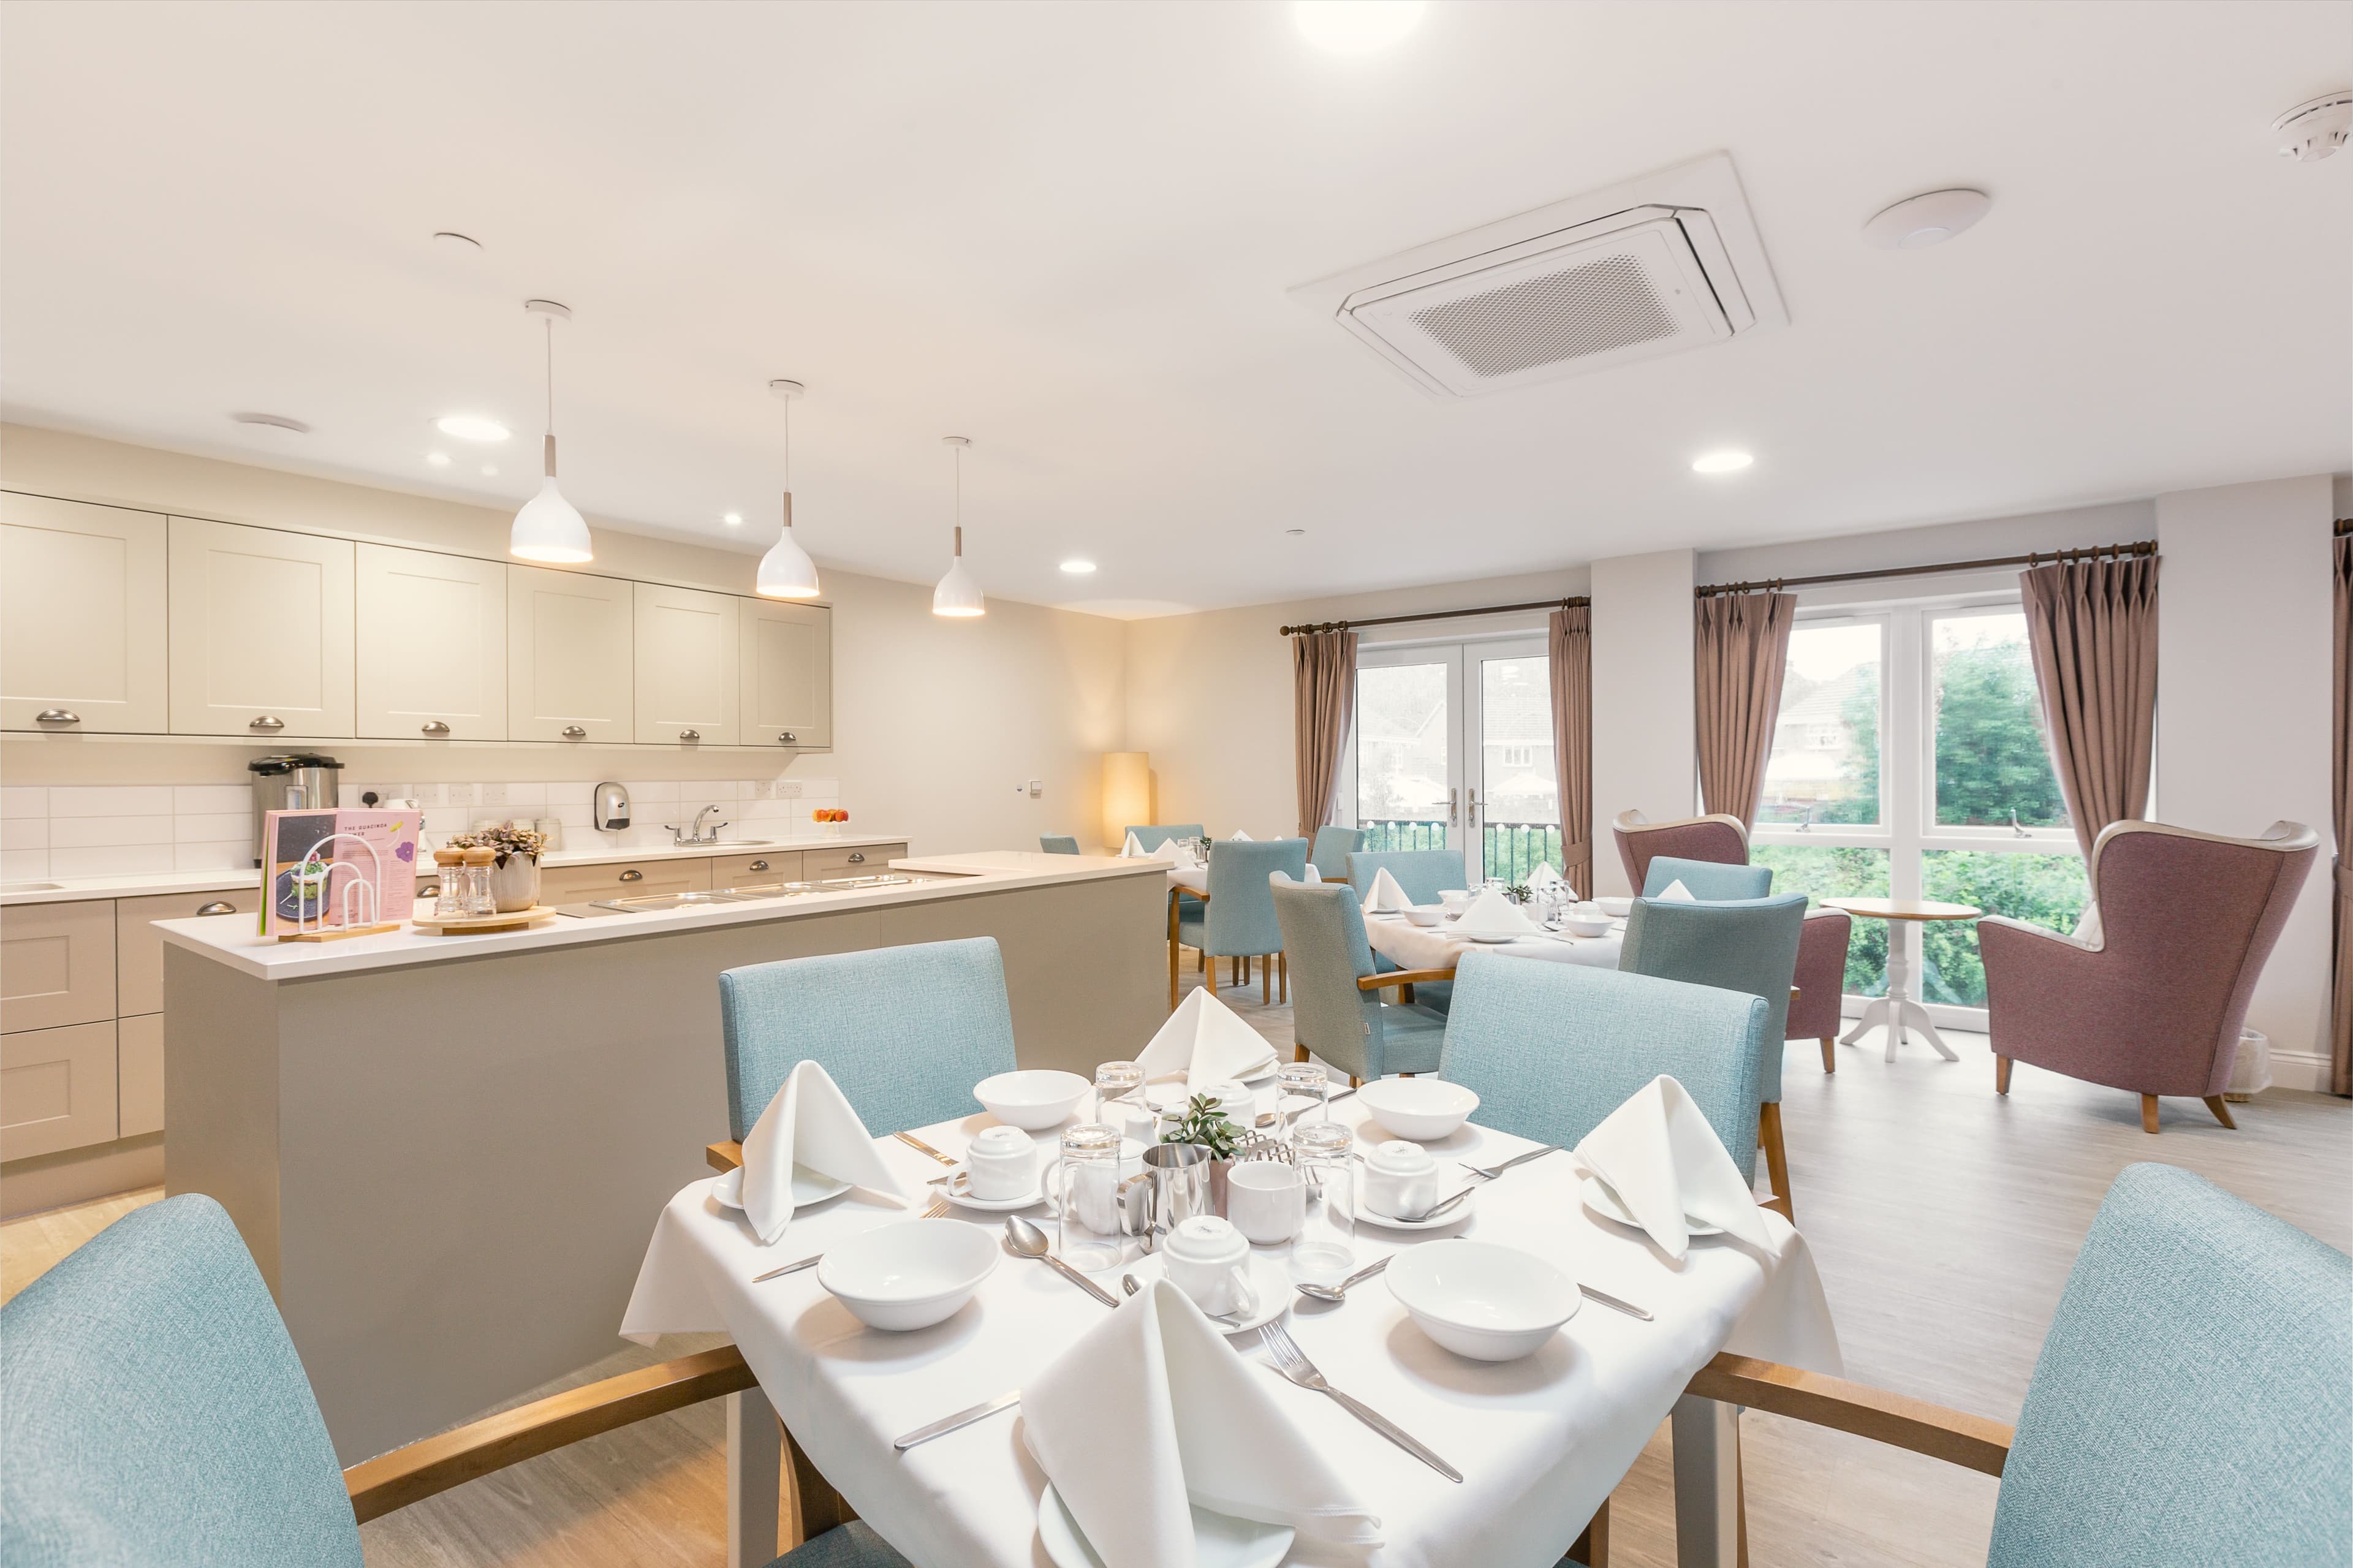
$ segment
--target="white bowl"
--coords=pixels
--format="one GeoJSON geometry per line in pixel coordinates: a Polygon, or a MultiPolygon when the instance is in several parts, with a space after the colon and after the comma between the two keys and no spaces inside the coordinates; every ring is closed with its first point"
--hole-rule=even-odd
{"type": "Polygon", "coordinates": [[[1597,899],[1605,914],[1612,918],[1625,918],[1630,916],[1632,900],[1624,896],[1597,899]]]}
{"type": "Polygon", "coordinates": [[[818,1268],[818,1283],[863,1322],[878,1329],[898,1331],[930,1327],[957,1311],[995,1268],[1000,1256],[994,1232],[959,1221],[919,1219],[892,1224],[829,1246],[818,1268]]]}
{"type": "Polygon", "coordinates": [[[1447,912],[1443,905],[1410,906],[1405,910],[1406,917],[1412,925],[1425,928],[1437,927],[1443,920],[1447,912]]]}
{"type": "Polygon", "coordinates": [[[1465,1239],[1445,1239],[1409,1247],[1398,1254],[1383,1275],[1392,1294],[1426,1334],[1442,1347],[1472,1360],[1501,1362],[1525,1357],[1539,1349],[1580,1307],[1577,1282],[1550,1262],[1515,1248],[1465,1239]]]}
{"type": "Polygon", "coordinates": [[[1419,1143],[1444,1138],[1458,1129],[1480,1103],[1479,1096],[1463,1086],[1431,1078],[1377,1079],[1362,1086],[1357,1097],[1381,1124],[1400,1138],[1419,1143]]]}
{"type": "Polygon", "coordinates": [[[1609,919],[1585,920],[1568,916],[1562,921],[1563,928],[1571,934],[1581,937],[1593,938],[1608,935],[1614,927],[1609,919]]]}
{"type": "Polygon", "coordinates": [[[1089,1079],[1072,1072],[1049,1069],[1028,1069],[991,1076],[974,1087],[974,1095],[1000,1122],[1034,1131],[1055,1127],[1068,1118],[1092,1089],[1089,1079]]]}

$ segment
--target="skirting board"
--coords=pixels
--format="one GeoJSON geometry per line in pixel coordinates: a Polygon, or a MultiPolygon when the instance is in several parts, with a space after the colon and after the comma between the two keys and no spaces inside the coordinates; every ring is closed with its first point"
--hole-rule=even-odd
{"type": "Polygon", "coordinates": [[[164,1139],[160,1131],[0,1164],[0,1219],[8,1219],[163,1183],[164,1172],[164,1139]]]}

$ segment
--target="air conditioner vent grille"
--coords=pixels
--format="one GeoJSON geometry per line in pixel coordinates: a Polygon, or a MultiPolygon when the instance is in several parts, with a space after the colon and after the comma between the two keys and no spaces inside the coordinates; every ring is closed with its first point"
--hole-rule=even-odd
{"type": "Polygon", "coordinates": [[[1631,347],[1674,335],[1680,327],[1653,288],[1646,267],[1622,253],[1414,311],[1409,319],[1482,378],[1504,376],[1590,354],[1631,347]]]}

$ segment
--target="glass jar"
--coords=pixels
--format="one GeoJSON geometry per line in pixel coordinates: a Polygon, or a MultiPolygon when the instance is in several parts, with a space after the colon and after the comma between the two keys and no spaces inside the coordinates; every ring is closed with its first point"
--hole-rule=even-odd
{"type": "Polygon", "coordinates": [[[1355,1134],[1346,1124],[1327,1120],[1299,1126],[1293,1135],[1293,1152],[1307,1190],[1308,1212],[1292,1252],[1289,1269],[1294,1281],[1337,1286],[1356,1266],[1356,1174],[1353,1163],[1355,1134]]]}
{"type": "Polygon", "coordinates": [[[445,921],[469,918],[463,849],[444,847],[432,852],[438,879],[438,889],[434,907],[435,919],[445,921]]]}
{"type": "Polygon", "coordinates": [[[496,850],[487,846],[475,846],[463,850],[463,870],[465,881],[465,899],[469,918],[487,917],[497,914],[496,900],[491,877],[498,855],[496,850]]]}

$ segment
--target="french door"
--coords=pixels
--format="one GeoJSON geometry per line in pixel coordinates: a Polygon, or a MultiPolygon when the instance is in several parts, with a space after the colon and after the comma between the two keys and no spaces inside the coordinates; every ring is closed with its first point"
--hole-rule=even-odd
{"type": "Polygon", "coordinates": [[[1517,882],[1543,861],[1560,868],[1560,823],[1546,647],[1542,637],[1434,644],[1387,645],[1360,650],[1350,766],[1342,795],[1370,850],[1449,848],[1462,856],[1466,888],[1491,879],[1517,882]]]}

